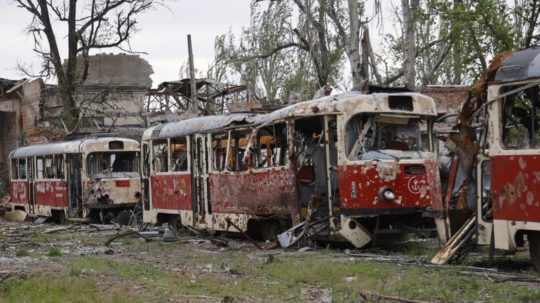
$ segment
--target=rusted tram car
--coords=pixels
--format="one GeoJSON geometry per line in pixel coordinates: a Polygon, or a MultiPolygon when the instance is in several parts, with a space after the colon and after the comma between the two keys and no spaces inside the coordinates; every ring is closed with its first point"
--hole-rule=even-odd
{"type": "MultiPolygon", "coordinates": [[[[487,69],[483,92],[487,98],[475,108],[481,122],[481,134],[474,144],[478,144],[478,153],[472,155],[473,162],[464,157],[456,161],[453,174],[457,175],[467,173],[459,170],[458,163],[464,165],[471,161],[473,177],[466,201],[474,216],[456,233],[450,235],[454,238],[465,237],[462,233],[472,230],[475,235],[476,245],[490,245],[492,248],[514,253],[528,241],[531,258],[536,269],[540,271],[540,46],[513,53],[505,58],[498,67],[487,69]]],[[[456,207],[450,199],[445,199],[442,209],[447,212],[456,207]]],[[[463,187],[459,181],[449,185],[455,190],[463,187]]],[[[452,223],[449,217],[446,221],[446,230],[452,230],[452,223]]],[[[471,143],[458,145],[464,152],[471,143]]],[[[474,108],[464,104],[463,110],[474,108]]]]}
{"type": "Polygon", "coordinates": [[[295,104],[267,114],[251,114],[196,118],[159,126],[146,130],[143,139],[143,158],[148,165],[144,172],[146,197],[144,221],[153,223],[170,219],[198,227],[234,231],[231,222],[241,230],[261,234],[263,238],[269,239],[276,236],[277,232],[309,216],[318,217],[317,222],[327,222],[326,228],[320,232],[333,239],[345,239],[359,248],[370,242],[374,232],[403,230],[404,226],[423,226],[422,214],[440,195],[438,168],[431,137],[432,122],[436,115],[435,105],[430,97],[414,93],[368,94],[352,92],[295,104]]]}
{"type": "Polygon", "coordinates": [[[31,215],[42,216],[51,216],[61,223],[67,218],[89,218],[94,220],[106,222],[123,210],[132,209],[141,199],[141,185],[139,171],[139,162],[140,145],[136,140],[112,137],[102,137],[35,145],[15,149],[10,154],[10,192],[14,209],[22,209],[31,215]]]}

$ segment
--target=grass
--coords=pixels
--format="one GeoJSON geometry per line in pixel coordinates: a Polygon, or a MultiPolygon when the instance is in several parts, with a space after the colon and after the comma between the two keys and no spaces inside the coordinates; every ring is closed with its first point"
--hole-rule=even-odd
{"type": "Polygon", "coordinates": [[[49,249],[47,253],[48,256],[53,257],[58,257],[62,255],[62,254],[59,248],[54,246],[50,248],[49,249]]]}
{"type": "Polygon", "coordinates": [[[99,288],[96,280],[91,278],[55,277],[40,275],[36,275],[22,281],[16,280],[11,280],[6,284],[0,284],[0,303],[7,302],[39,302],[43,303],[68,302],[78,302],[82,303],[91,302],[138,302],[131,296],[123,292],[122,293],[113,290],[107,293],[102,292],[99,288]]]}
{"type": "MultiPolygon", "coordinates": [[[[481,276],[460,274],[461,267],[434,268],[390,263],[367,262],[360,258],[352,258],[328,248],[309,252],[269,252],[232,250],[220,252],[199,250],[193,251],[191,246],[177,243],[152,242],[146,243],[136,238],[127,238],[118,241],[124,254],[117,252],[112,255],[77,256],[69,253],[62,254],[56,246],[45,248],[48,255],[57,257],[49,260],[64,268],[63,274],[54,272],[53,276],[37,275],[24,279],[12,279],[0,284],[0,303],[7,302],[144,302],[185,301],[197,296],[205,296],[219,301],[225,297],[236,298],[240,301],[283,302],[309,301],[303,289],[329,289],[334,302],[358,302],[372,293],[433,302],[540,302],[540,289],[535,285],[492,282],[481,276]],[[269,253],[275,255],[272,262],[265,262],[269,253]]],[[[398,247],[396,253],[416,259],[420,256],[431,256],[434,250],[411,242],[398,247]]],[[[513,257],[506,263],[512,268],[522,259],[513,257]]],[[[102,244],[106,237],[93,237],[91,242],[102,244]]],[[[24,255],[27,251],[21,248],[16,254],[24,255]]],[[[526,268],[525,274],[533,274],[526,268]]]]}

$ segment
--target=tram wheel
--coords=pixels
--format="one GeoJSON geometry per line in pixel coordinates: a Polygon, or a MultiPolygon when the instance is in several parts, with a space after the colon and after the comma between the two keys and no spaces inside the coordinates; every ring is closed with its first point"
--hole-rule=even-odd
{"type": "Polygon", "coordinates": [[[129,225],[132,213],[128,210],[123,210],[119,212],[117,216],[117,223],[123,226],[125,226],[129,225]]]}
{"type": "Polygon", "coordinates": [[[532,261],[533,265],[537,271],[540,271],[540,232],[529,232],[528,235],[529,249],[531,261],[532,261]]]}

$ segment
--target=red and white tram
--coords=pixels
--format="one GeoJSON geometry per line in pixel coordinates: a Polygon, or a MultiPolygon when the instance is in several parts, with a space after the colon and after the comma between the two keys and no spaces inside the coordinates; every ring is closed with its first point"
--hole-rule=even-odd
{"type": "Polygon", "coordinates": [[[435,105],[430,97],[414,93],[368,94],[353,92],[295,104],[267,114],[233,114],[224,116],[202,117],[161,125],[145,130],[142,144],[146,195],[144,217],[145,222],[178,221],[182,224],[222,231],[235,231],[236,227],[267,239],[274,238],[278,232],[307,217],[306,213],[328,223],[321,234],[334,239],[345,239],[359,248],[369,243],[376,232],[404,230],[403,226],[424,227],[426,220],[421,216],[439,197],[440,188],[437,161],[431,137],[432,123],[436,115],[435,105]]]}
{"type": "Polygon", "coordinates": [[[53,217],[62,222],[67,218],[89,218],[106,221],[124,209],[131,209],[141,200],[141,188],[139,170],[139,158],[140,146],[138,142],[132,139],[104,137],[102,138],[88,138],[70,141],[42,144],[18,148],[10,152],[10,191],[14,209],[21,209],[32,215],[53,217]]]}

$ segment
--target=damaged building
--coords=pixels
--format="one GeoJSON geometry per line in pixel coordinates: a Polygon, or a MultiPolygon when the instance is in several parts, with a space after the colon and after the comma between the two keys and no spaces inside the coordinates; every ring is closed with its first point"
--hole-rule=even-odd
{"type": "MultiPolygon", "coordinates": [[[[120,136],[129,137],[138,139],[147,125],[144,107],[147,93],[153,83],[150,76],[153,72],[151,65],[145,60],[136,55],[114,54],[101,54],[90,57],[90,66],[89,73],[84,85],[80,86],[76,94],[76,99],[81,111],[80,119],[75,136],[84,136],[95,133],[113,133],[120,136]]],[[[63,107],[59,94],[60,90],[56,85],[45,84],[42,78],[16,80],[0,79],[0,175],[3,191],[8,174],[8,156],[10,151],[18,147],[61,140],[67,132],[61,119],[61,114],[63,107]]]]}

